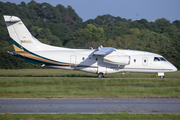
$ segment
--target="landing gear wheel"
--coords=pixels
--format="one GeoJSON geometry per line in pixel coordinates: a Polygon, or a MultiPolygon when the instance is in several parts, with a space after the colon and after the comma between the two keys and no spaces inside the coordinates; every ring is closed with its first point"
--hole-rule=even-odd
{"type": "Polygon", "coordinates": [[[103,73],[99,73],[98,76],[100,78],[104,77],[104,74],[103,73]]]}
{"type": "Polygon", "coordinates": [[[164,78],[164,76],[160,76],[160,78],[164,78]]]}

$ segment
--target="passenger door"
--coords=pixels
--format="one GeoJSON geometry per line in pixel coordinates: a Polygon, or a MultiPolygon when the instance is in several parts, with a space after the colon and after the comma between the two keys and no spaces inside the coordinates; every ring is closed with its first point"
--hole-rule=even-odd
{"type": "Polygon", "coordinates": [[[76,63],[76,56],[75,55],[71,55],[70,58],[70,66],[71,68],[75,68],[77,64],[76,63]]]}

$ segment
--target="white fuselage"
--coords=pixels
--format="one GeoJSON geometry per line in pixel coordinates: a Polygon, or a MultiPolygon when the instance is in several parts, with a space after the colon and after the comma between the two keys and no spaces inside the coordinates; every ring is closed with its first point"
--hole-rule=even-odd
{"type": "Polygon", "coordinates": [[[164,76],[164,73],[177,71],[176,67],[166,60],[160,55],[153,53],[141,51],[129,50],[116,49],[111,47],[105,47],[101,46],[97,49],[73,49],[58,47],[47,45],[42,43],[32,36],[20,18],[13,16],[4,15],[4,19],[11,39],[15,50],[14,52],[7,52],[9,54],[24,58],[28,62],[39,64],[45,65],[51,67],[65,69],[70,69],[79,70],[92,73],[96,73],[101,78],[104,74],[108,74],[120,72],[133,72],[154,73],[158,73],[158,76],[164,76]]]}
{"type": "Polygon", "coordinates": [[[148,52],[131,50],[124,50],[118,49],[112,53],[110,54],[120,55],[124,54],[130,56],[130,61],[128,65],[120,65],[108,63],[103,61],[104,56],[100,56],[94,55],[93,54],[96,50],[75,49],[65,49],[63,50],[41,51],[36,51],[35,53],[40,55],[46,58],[50,58],[55,61],[58,61],[64,63],[69,63],[69,65],[64,65],[66,66],[61,65],[55,66],[57,65],[48,65],[46,66],[57,68],[66,69],[70,69],[79,70],[92,73],[98,73],[103,72],[101,73],[107,74],[121,72],[133,72],[152,73],[160,73],[173,72],[177,70],[176,67],[166,60],[167,61],[154,61],[155,56],[156,57],[161,58],[163,57],[157,54],[148,52]]]}

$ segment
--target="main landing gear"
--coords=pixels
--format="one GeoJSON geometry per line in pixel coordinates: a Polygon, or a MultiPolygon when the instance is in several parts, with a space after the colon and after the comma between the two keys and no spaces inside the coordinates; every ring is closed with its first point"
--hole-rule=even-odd
{"type": "Polygon", "coordinates": [[[104,77],[104,73],[98,73],[98,77],[100,78],[104,77]]]}

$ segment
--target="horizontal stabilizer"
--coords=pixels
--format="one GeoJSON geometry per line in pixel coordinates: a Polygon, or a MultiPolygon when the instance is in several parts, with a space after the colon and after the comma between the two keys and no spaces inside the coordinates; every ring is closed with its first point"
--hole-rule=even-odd
{"type": "Polygon", "coordinates": [[[12,16],[4,15],[5,22],[17,22],[21,21],[21,19],[15,16],[12,16]]]}
{"type": "Polygon", "coordinates": [[[115,52],[115,48],[109,47],[104,47],[98,51],[94,52],[94,55],[99,55],[104,56],[109,54],[113,52],[114,50],[115,52]]]}

